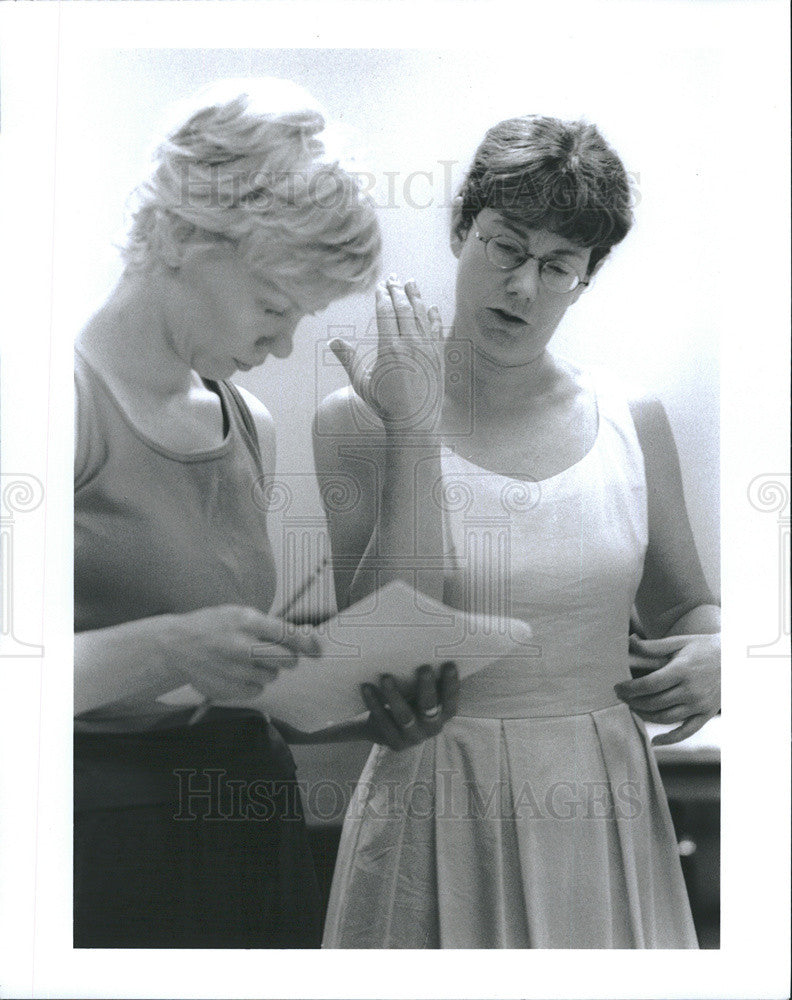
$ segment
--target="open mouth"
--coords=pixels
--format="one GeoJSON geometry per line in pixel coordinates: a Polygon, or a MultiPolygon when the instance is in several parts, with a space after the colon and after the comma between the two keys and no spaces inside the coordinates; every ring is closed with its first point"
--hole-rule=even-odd
{"type": "Polygon", "coordinates": [[[526,320],[516,315],[497,308],[488,307],[488,311],[500,322],[515,325],[526,325],[526,320]]]}

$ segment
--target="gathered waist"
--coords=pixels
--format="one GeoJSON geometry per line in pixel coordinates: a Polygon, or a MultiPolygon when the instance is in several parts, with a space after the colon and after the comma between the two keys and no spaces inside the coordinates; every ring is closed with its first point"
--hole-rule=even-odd
{"type": "Polygon", "coordinates": [[[579,671],[552,674],[524,668],[518,670],[501,663],[464,679],[461,686],[457,715],[464,717],[516,719],[523,718],[573,716],[589,713],[623,704],[614,692],[614,685],[631,677],[626,665],[585,664],[579,671]]]}

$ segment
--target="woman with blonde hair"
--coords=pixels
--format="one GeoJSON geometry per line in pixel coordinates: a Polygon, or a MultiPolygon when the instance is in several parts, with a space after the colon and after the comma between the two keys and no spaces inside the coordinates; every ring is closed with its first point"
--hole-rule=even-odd
{"type": "MultiPolygon", "coordinates": [[[[125,268],[116,288],[79,335],[76,345],[75,574],[75,713],[74,940],[77,947],[293,947],[318,945],[321,913],[292,758],[277,728],[250,702],[266,705],[265,685],[298,659],[320,651],[315,631],[294,629],[270,614],[277,574],[267,533],[266,483],[275,468],[275,428],[264,404],[229,381],[230,375],[288,355],[299,321],[344,295],[371,287],[379,265],[380,239],[374,209],[351,176],[323,152],[324,117],[309,94],[290,82],[266,79],[218,83],[192,102],[157,150],[153,172],[141,188],[124,254],[125,268]]],[[[453,706],[453,670],[446,669],[438,692],[432,672],[420,671],[415,708],[387,685],[366,690],[373,716],[365,723],[319,734],[316,739],[374,738],[402,747],[436,732],[453,706]]]]}

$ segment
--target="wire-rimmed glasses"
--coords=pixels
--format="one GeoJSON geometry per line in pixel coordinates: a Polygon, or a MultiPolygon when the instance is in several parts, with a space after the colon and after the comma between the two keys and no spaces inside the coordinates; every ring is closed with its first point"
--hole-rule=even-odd
{"type": "Polygon", "coordinates": [[[484,243],[485,253],[489,262],[500,270],[513,270],[521,266],[529,259],[536,259],[539,265],[539,276],[544,286],[555,293],[564,294],[571,292],[581,285],[589,285],[588,281],[581,278],[577,272],[563,261],[555,257],[541,258],[527,251],[521,243],[506,236],[500,235],[484,236],[477,230],[475,236],[484,243]]]}

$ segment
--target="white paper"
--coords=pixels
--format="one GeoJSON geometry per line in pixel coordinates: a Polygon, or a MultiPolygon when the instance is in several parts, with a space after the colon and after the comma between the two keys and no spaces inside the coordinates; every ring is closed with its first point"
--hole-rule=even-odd
{"type": "MultiPolygon", "coordinates": [[[[294,668],[281,670],[276,680],[267,685],[262,695],[245,703],[306,732],[355,717],[365,710],[358,685],[366,681],[377,681],[382,673],[389,673],[397,679],[411,681],[418,666],[425,663],[436,665],[453,659],[461,679],[505,658],[529,656],[533,648],[530,628],[525,622],[497,617],[472,615],[430,599],[403,582],[395,581],[325,622],[318,629],[323,651],[319,658],[300,658],[294,668]]],[[[158,701],[176,708],[202,705],[205,699],[189,684],[159,696],[158,701]]],[[[223,702],[227,706],[240,702],[223,702]]]]}
{"type": "Polygon", "coordinates": [[[507,657],[523,658],[533,650],[529,625],[513,619],[469,615],[430,599],[398,580],[354,605],[321,626],[322,655],[319,659],[302,658],[294,669],[281,671],[277,679],[264,690],[263,703],[270,715],[308,732],[355,716],[366,710],[358,687],[363,681],[377,681],[384,671],[409,682],[418,666],[424,663],[436,665],[448,660],[455,661],[461,679],[507,657]]]}

